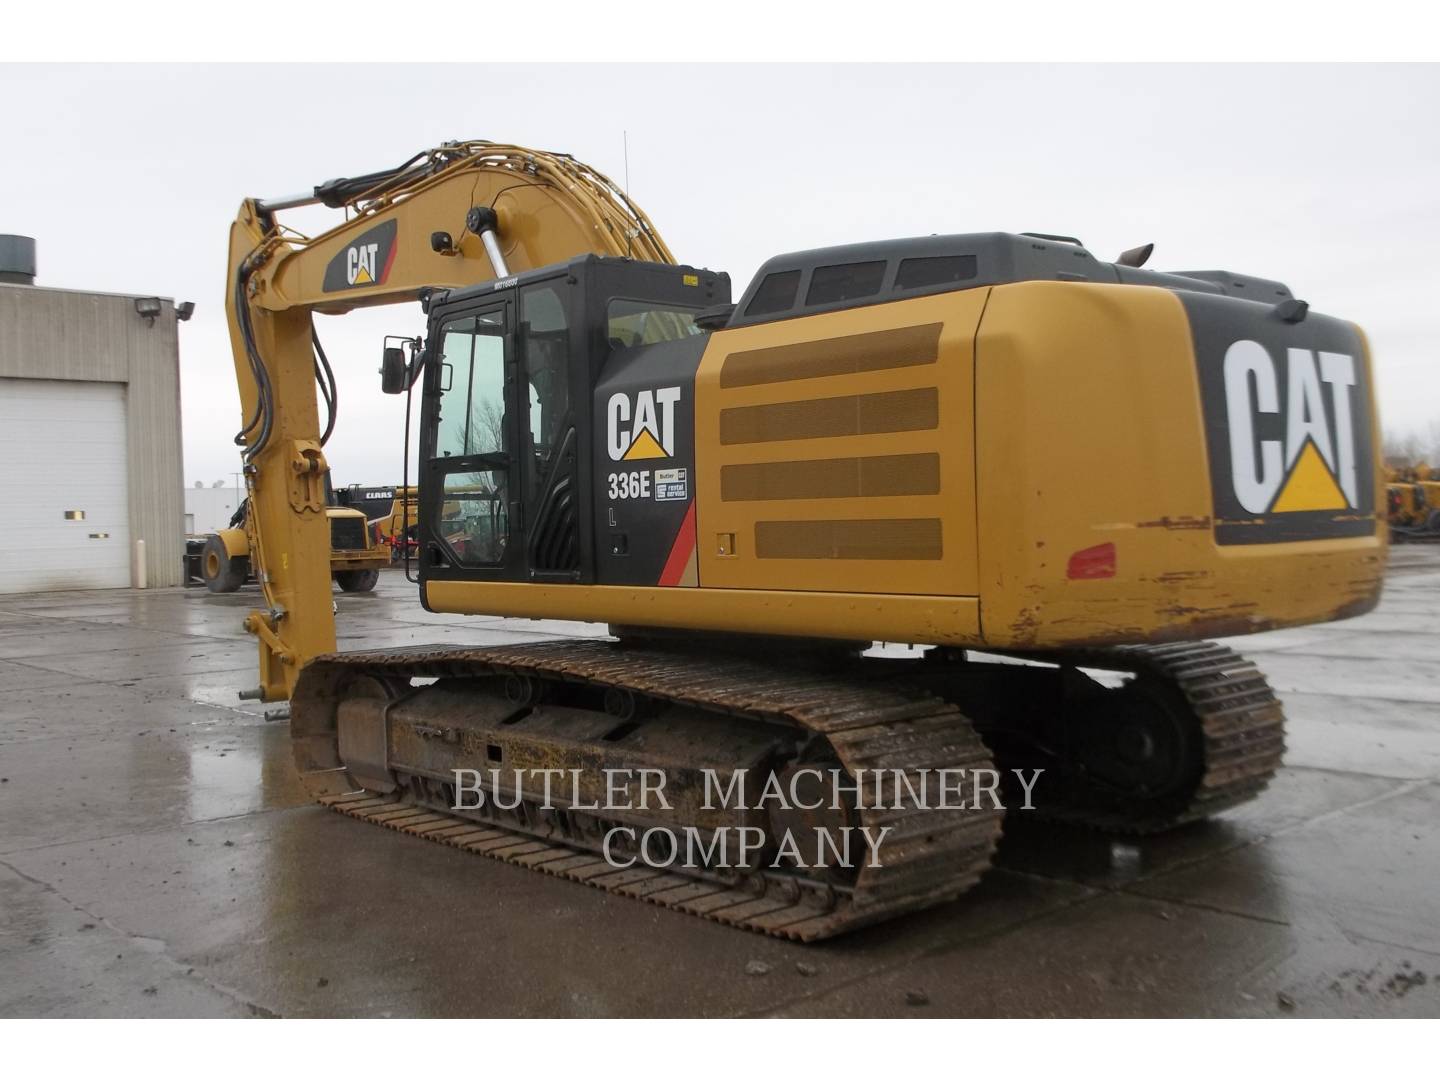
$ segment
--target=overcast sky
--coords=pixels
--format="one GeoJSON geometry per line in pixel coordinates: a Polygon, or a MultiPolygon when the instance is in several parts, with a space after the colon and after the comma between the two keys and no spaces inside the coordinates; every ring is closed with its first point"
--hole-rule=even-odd
{"type": "MultiPolygon", "coordinates": [[[[238,458],[230,438],[241,421],[223,309],[227,229],[242,196],[289,194],[330,178],[386,168],[446,139],[482,138],[566,152],[622,180],[622,133],[628,130],[630,188],[680,260],[730,272],[737,296],[760,263],[775,253],[830,244],[932,233],[1028,229],[1079,236],[1101,259],[1153,240],[1155,269],[1227,269],[1283,280],[1318,310],[1360,322],[1371,338],[1386,429],[1406,431],[1440,420],[1440,334],[1435,313],[1440,276],[1430,242],[1440,231],[1440,67],[1304,66],[652,66],[624,66],[4,67],[0,78],[0,231],[36,236],[42,286],[165,295],[197,302],[196,315],[180,329],[186,483],[229,478],[238,458]]],[[[317,321],[340,382],[342,410],[328,453],[338,484],[398,482],[403,400],[381,396],[376,375],[382,334],[421,332],[418,304],[317,321]]],[[[310,230],[323,224],[312,212],[288,219],[310,230]]]]}

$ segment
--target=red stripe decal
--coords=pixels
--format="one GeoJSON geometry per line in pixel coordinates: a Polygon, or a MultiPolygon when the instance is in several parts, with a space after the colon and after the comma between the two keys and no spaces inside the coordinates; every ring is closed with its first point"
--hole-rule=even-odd
{"type": "Polygon", "coordinates": [[[678,585],[695,547],[695,506],[693,499],[689,504],[658,582],[659,586],[674,586],[678,585]]]}
{"type": "Polygon", "coordinates": [[[378,284],[383,284],[387,279],[394,261],[398,246],[394,239],[392,238],[384,267],[379,277],[378,284]]]}

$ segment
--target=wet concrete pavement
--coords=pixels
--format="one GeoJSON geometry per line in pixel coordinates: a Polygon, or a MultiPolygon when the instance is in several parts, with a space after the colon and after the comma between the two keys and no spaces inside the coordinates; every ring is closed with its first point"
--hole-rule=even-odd
{"type": "MultiPolygon", "coordinates": [[[[263,705],[238,703],[235,692],[254,683],[254,648],[238,624],[254,593],[212,598],[201,589],[0,595],[0,1016],[538,1015],[1440,1016],[1440,547],[1396,549],[1383,606],[1360,620],[1238,639],[1282,692],[1290,718],[1287,766],[1264,796],[1216,821],[1131,843],[1014,820],[995,871],[961,901],[814,947],[760,938],[362,824],[308,804],[292,772],[286,724],[267,722],[263,705]]],[[[593,626],[428,615],[401,576],[389,573],[374,596],[338,596],[342,647],[457,641],[485,644],[600,632],[593,626]]]]}

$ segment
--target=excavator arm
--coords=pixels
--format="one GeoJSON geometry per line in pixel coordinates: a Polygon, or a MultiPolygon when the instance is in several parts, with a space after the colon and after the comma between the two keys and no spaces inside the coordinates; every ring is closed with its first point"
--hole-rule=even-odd
{"type": "Polygon", "coordinates": [[[305,662],[336,647],[324,486],[329,467],[323,449],[333,424],[337,397],[333,374],[315,333],[312,316],[419,299],[426,290],[464,287],[591,253],[670,263],[674,259],[645,214],[610,179],[567,156],[473,140],[424,151],[394,170],[317,185],[309,195],[244,201],[230,233],[226,307],[245,426],[238,435],[250,505],[251,556],[266,606],[247,615],[245,628],[258,638],[260,684],[245,696],[269,701],[287,699],[305,662]],[[313,238],[278,224],[278,211],[316,203],[345,211],[345,222],[313,238]],[[322,428],[319,405],[323,396],[330,417],[322,428]]]}

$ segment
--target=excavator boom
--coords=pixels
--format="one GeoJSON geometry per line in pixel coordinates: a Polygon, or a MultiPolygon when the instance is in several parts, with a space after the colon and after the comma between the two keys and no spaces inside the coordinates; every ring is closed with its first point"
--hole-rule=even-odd
{"type": "Polygon", "coordinates": [[[319,184],[310,195],[245,200],[231,229],[226,307],[246,428],[239,434],[251,506],[251,559],[267,605],[247,618],[246,626],[259,640],[261,700],[288,698],[303,662],[335,647],[323,492],[326,463],[316,389],[333,383],[312,322],[313,313],[339,314],[358,307],[414,301],[430,290],[475,285],[589,253],[672,263],[670,251],[644,213],[608,177],[568,156],[473,140],[448,144],[417,155],[398,169],[319,184]],[[313,203],[346,210],[346,221],[313,239],[284,228],[275,219],[276,212],[313,203]]]}

